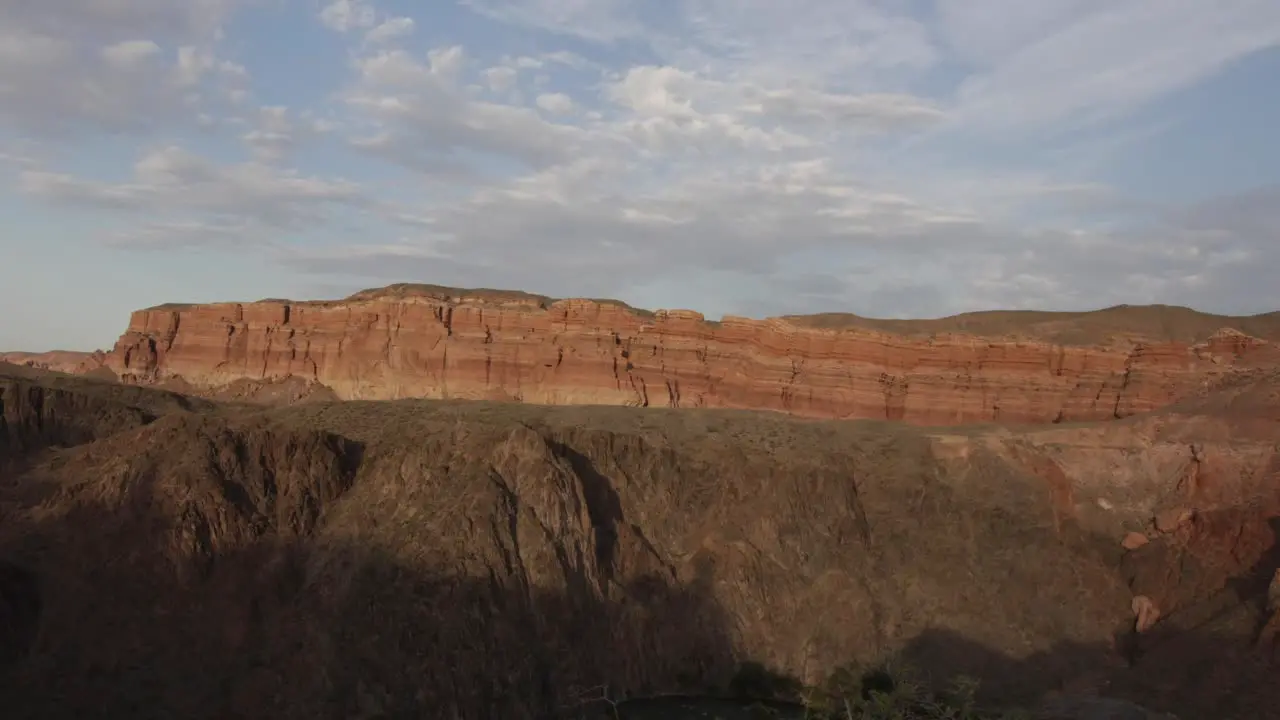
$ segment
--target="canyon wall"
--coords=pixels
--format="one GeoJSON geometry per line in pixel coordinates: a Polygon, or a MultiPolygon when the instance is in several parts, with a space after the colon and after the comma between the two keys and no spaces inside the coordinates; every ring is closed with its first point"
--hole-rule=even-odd
{"type": "Polygon", "coordinates": [[[388,289],[334,302],[273,301],[161,307],[139,311],[104,363],[124,381],[138,383],[180,381],[193,388],[216,388],[247,380],[269,382],[300,378],[329,387],[341,399],[454,398],[538,403],[763,409],[816,418],[873,418],[936,426],[976,422],[1033,423],[1111,419],[1148,411],[1203,391],[1274,348],[1271,344],[1226,328],[1199,344],[1129,341],[1091,347],[951,334],[910,337],[869,330],[806,328],[787,320],[728,317],[714,323],[691,311],[642,312],[613,301],[554,300],[516,293],[393,292],[388,289]]]}
{"type": "MultiPolygon", "coordinates": [[[[0,467],[0,602],[19,601],[0,609],[0,691],[9,717],[340,718],[573,718],[586,700],[734,690],[735,680],[777,676],[816,685],[843,668],[866,668],[889,658],[940,684],[960,673],[979,680],[984,701],[1030,705],[1053,689],[1092,688],[1189,718],[1269,718],[1280,699],[1275,667],[1253,651],[1267,585],[1279,565],[1280,461],[1276,448],[1280,379],[1212,394],[1208,416],[1194,408],[1108,423],[953,431],[860,423],[796,421],[786,416],[514,405],[502,408],[426,402],[218,406],[146,388],[0,366],[0,460],[12,459],[12,472],[0,467]],[[1138,597],[1159,616],[1142,638],[1129,634],[1138,597]],[[1218,412],[1238,399],[1257,404],[1248,415],[1218,412]]],[[[600,704],[604,717],[671,717],[600,704]]]]}

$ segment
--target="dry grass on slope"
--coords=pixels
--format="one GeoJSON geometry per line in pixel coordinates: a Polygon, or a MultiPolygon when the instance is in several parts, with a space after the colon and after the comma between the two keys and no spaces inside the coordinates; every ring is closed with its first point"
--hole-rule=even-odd
{"type": "Polygon", "coordinates": [[[221,407],[212,402],[174,392],[108,381],[101,378],[67,374],[0,362],[0,381],[4,386],[38,388],[59,391],[105,403],[134,407],[156,415],[174,412],[203,412],[215,410],[221,407]]]}
{"type": "Polygon", "coordinates": [[[1265,340],[1280,341],[1280,312],[1248,316],[1227,316],[1204,313],[1183,307],[1159,305],[1137,306],[1123,305],[1089,312],[1012,311],[1001,310],[966,313],[938,319],[902,320],[868,318],[846,313],[829,313],[789,316],[785,319],[800,326],[829,329],[869,329],[911,336],[926,336],[945,333],[959,333],[992,338],[1016,338],[1070,345],[1104,345],[1118,338],[1137,338],[1153,341],[1193,343],[1202,341],[1220,329],[1228,327],[1265,340]]]}

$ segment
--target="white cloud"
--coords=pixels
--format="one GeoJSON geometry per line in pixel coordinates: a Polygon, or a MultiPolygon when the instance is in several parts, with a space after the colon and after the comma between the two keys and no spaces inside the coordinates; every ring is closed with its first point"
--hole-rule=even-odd
{"type": "Polygon", "coordinates": [[[243,135],[242,139],[251,149],[257,159],[263,162],[278,162],[286,157],[295,144],[298,128],[289,116],[288,108],[281,106],[260,107],[258,121],[254,127],[243,135]]]}
{"type": "Polygon", "coordinates": [[[329,211],[342,206],[356,208],[371,205],[355,184],[302,175],[258,162],[221,165],[172,146],[151,150],[134,163],[132,181],[119,183],[96,181],[44,169],[24,169],[19,176],[19,188],[30,197],[61,206],[89,206],[148,218],[137,235],[150,245],[157,245],[166,234],[177,244],[192,244],[192,233],[200,237],[226,237],[238,229],[240,241],[261,240],[265,231],[305,227],[323,219],[329,211]]]}
{"type": "Polygon", "coordinates": [[[1006,61],[1019,50],[1049,34],[1055,27],[1064,28],[1075,21],[1081,14],[1098,10],[1113,4],[1110,0],[1042,0],[1032,3],[1015,0],[937,0],[935,12],[939,22],[939,34],[957,55],[967,61],[989,66],[1006,61]]]}
{"type": "Polygon", "coordinates": [[[1239,0],[1216,6],[1184,0],[937,0],[929,14],[910,0],[669,0],[469,0],[462,25],[450,26],[450,12],[388,15],[389,4],[359,0],[310,5],[304,20],[330,27],[333,58],[303,55],[251,85],[258,68],[240,66],[234,52],[262,38],[228,37],[231,0],[72,0],[65,25],[47,4],[0,5],[0,123],[34,139],[60,123],[101,130],[153,131],[156,136],[131,169],[72,162],[66,154],[11,147],[17,191],[60,207],[102,212],[120,222],[110,241],[139,248],[267,246],[295,271],[333,275],[338,283],[370,278],[516,287],[558,294],[622,295],[639,302],[761,314],[844,308],[877,315],[939,314],[993,306],[1081,307],[1117,302],[1192,301],[1219,307],[1276,302],[1272,279],[1280,267],[1274,193],[1239,194],[1174,213],[1139,181],[1118,188],[1107,174],[1135,137],[1163,138],[1119,121],[1277,40],[1275,2],[1239,0]]]}
{"type": "Polygon", "coordinates": [[[120,42],[108,46],[103,49],[103,59],[110,64],[122,68],[131,68],[159,54],[162,50],[157,44],[149,40],[133,40],[120,42]]]}
{"type": "Polygon", "coordinates": [[[499,66],[486,69],[483,73],[487,86],[493,93],[504,93],[514,89],[518,76],[518,72],[515,68],[504,66],[499,66]]]}
{"type": "Polygon", "coordinates": [[[532,168],[545,167],[567,160],[578,146],[591,139],[583,128],[544,121],[535,110],[521,106],[473,99],[466,94],[459,81],[466,56],[455,46],[432,51],[424,64],[405,51],[382,51],[356,60],[356,82],[344,96],[345,102],[373,132],[358,139],[362,146],[395,161],[419,167],[441,164],[461,150],[497,156],[532,168]]]}
{"type": "Polygon", "coordinates": [[[998,128],[1035,126],[1075,119],[1090,121],[1109,119],[1207,77],[1240,57],[1280,43],[1280,4],[1264,0],[1242,0],[1213,4],[1184,0],[1117,0],[1113,2],[1052,0],[1013,10],[1008,0],[955,1],[942,3],[943,28],[967,54],[987,62],[985,71],[967,78],[960,86],[961,111],[966,122],[998,128]],[[976,49],[987,42],[994,51],[976,49]]]}
{"type": "Polygon", "coordinates": [[[210,36],[217,30],[243,0],[65,0],[57,3],[31,2],[5,2],[0,8],[4,22],[0,27],[14,31],[22,30],[37,35],[57,36],[87,40],[104,37],[210,36]]]}
{"type": "Polygon", "coordinates": [[[415,28],[415,22],[410,17],[393,17],[368,30],[365,37],[366,41],[373,44],[384,44],[393,42],[412,34],[415,28]]]}
{"type": "Polygon", "coordinates": [[[237,0],[198,0],[180,3],[173,0],[68,0],[57,3],[25,2],[0,3],[0,124],[30,134],[109,131],[142,132],[178,122],[192,121],[198,112],[228,101],[231,93],[243,90],[248,80],[243,68],[217,57],[215,51],[221,24],[235,8],[237,0]]]}
{"type": "Polygon", "coordinates": [[[811,130],[839,135],[877,130],[906,129],[935,121],[943,115],[939,109],[918,98],[885,94],[863,95],[835,94],[802,87],[768,88],[749,82],[729,82],[702,77],[692,72],[672,67],[643,66],[630,68],[622,78],[605,86],[605,96],[630,112],[630,117],[619,121],[617,130],[650,150],[679,153],[686,148],[706,153],[715,149],[735,148],[776,152],[816,147],[818,139],[811,130]]]}
{"type": "Polygon", "coordinates": [[[777,90],[757,90],[752,93],[759,102],[752,104],[752,110],[776,118],[797,121],[819,121],[846,125],[863,124],[879,128],[926,124],[942,120],[946,115],[941,109],[919,98],[898,94],[842,95],[795,87],[777,90]]]}
{"type": "Polygon", "coordinates": [[[723,67],[760,81],[781,86],[798,78],[848,87],[873,87],[875,73],[925,69],[937,62],[937,54],[924,24],[902,12],[905,3],[868,0],[797,0],[785,4],[766,0],[690,0],[684,5],[692,43],[664,43],[672,56],[699,58],[713,68],[723,67]]]}
{"type": "Polygon", "coordinates": [[[322,23],[331,29],[340,32],[347,32],[354,29],[363,29],[372,28],[376,22],[376,14],[374,8],[369,4],[360,0],[335,0],[321,10],[319,17],[322,23]]]}
{"type": "Polygon", "coordinates": [[[593,41],[610,42],[642,32],[644,27],[639,18],[639,8],[635,3],[619,0],[461,0],[462,4],[495,19],[561,33],[576,35],[593,41]]]}
{"type": "Polygon", "coordinates": [[[538,107],[550,113],[558,115],[563,115],[571,113],[574,109],[574,102],[569,96],[562,93],[545,93],[537,96],[536,103],[538,107]]]}

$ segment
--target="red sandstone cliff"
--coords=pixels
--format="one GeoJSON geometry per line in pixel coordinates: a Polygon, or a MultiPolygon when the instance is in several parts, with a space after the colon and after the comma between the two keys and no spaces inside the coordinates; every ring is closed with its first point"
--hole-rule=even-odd
{"type": "Polygon", "coordinates": [[[525,294],[394,287],[335,302],[267,302],[160,307],[136,312],[105,363],[125,381],[147,383],[178,379],[194,387],[215,388],[242,381],[302,378],[323,384],[343,399],[448,398],[507,400],[549,404],[591,404],[768,409],[814,417],[891,419],[934,425],[990,421],[1019,423],[1110,419],[1147,411],[1199,392],[1276,350],[1272,344],[1225,328],[1199,344],[1130,341],[1100,346],[1073,346],[948,334],[916,338],[863,329],[810,329],[785,319],[756,320],[732,317],[713,323],[692,311],[641,312],[614,302],[573,299],[556,301],[525,294]]]}

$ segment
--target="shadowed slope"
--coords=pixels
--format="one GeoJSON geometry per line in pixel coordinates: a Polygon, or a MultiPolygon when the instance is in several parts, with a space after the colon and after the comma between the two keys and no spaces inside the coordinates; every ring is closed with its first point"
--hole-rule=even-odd
{"type": "MultiPolygon", "coordinates": [[[[1228,555],[1246,567],[1264,563],[1271,538],[1253,532],[1265,509],[1220,524],[1211,513],[1184,533],[1154,537],[1126,576],[1118,543],[1077,507],[1091,486],[1026,461],[1047,446],[1027,441],[1021,455],[1006,453],[1012,434],[973,432],[965,460],[939,458],[936,437],[891,424],[802,422],[766,414],[422,402],[332,403],[266,410],[228,407],[193,414],[159,394],[136,390],[136,406],[158,409],[153,418],[75,436],[74,448],[21,451],[22,469],[0,476],[0,558],[32,574],[41,588],[37,633],[11,649],[21,660],[4,672],[0,688],[18,717],[363,718],[387,717],[536,718],[575,715],[603,692],[616,699],[670,692],[700,693],[727,688],[744,661],[816,685],[841,666],[866,667],[898,654],[941,680],[962,671],[982,677],[985,700],[1027,702],[1104,668],[1136,700],[1159,701],[1141,667],[1127,672],[1111,647],[1114,631],[1131,622],[1130,599],[1136,590],[1171,599],[1170,618],[1213,599],[1227,567],[1183,588],[1160,569],[1228,555]]],[[[1178,635],[1189,647],[1231,640],[1188,627],[1178,635]]],[[[119,386],[102,385],[75,397],[109,399],[119,386]]],[[[1195,671],[1192,658],[1173,670],[1195,671]]]]}

